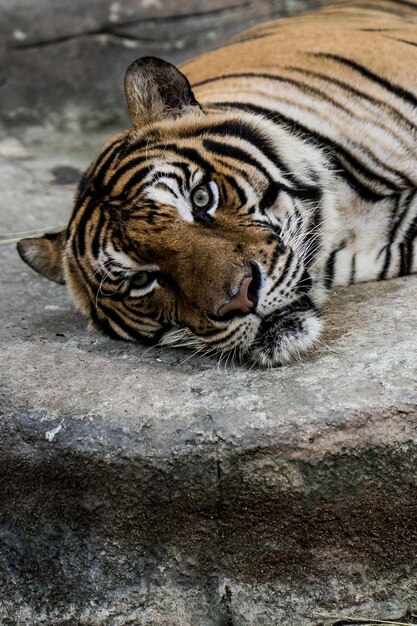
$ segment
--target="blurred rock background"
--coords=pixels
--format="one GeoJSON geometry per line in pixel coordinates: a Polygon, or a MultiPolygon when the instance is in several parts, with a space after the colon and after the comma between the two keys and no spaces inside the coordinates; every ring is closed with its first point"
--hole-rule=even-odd
{"type": "Polygon", "coordinates": [[[219,46],[238,32],[259,22],[290,15],[324,4],[324,0],[195,0],[55,0],[0,0],[0,128],[9,130],[17,126],[34,125],[49,126],[67,130],[94,129],[128,123],[122,89],[124,72],[131,61],[143,55],[158,56],[177,64],[204,51],[219,46]]]}

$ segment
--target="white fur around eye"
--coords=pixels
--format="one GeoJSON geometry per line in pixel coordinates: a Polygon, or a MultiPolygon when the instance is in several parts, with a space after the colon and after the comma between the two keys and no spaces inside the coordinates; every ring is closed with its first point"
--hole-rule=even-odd
{"type": "Polygon", "coordinates": [[[143,288],[132,288],[129,292],[129,296],[133,298],[139,298],[144,296],[153,291],[157,285],[157,280],[155,279],[152,281],[143,288]]]}
{"type": "MultiPolygon", "coordinates": [[[[190,222],[194,221],[193,211],[194,207],[192,197],[193,189],[188,194],[183,188],[179,189],[177,185],[171,181],[161,176],[156,185],[147,187],[146,192],[146,197],[153,200],[159,204],[171,206],[177,209],[179,214],[185,221],[190,222]],[[172,192],[165,188],[158,187],[158,182],[162,182],[167,186],[171,188],[172,192]]],[[[213,216],[218,206],[219,198],[219,191],[217,185],[214,181],[210,181],[205,185],[209,188],[212,195],[212,201],[206,210],[204,209],[208,215],[213,216]]],[[[199,172],[199,175],[192,178],[192,181],[198,181],[198,183],[202,180],[203,174],[199,172]]]]}
{"type": "Polygon", "coordinates": [[[191,188],[195,188],[202,181],[204,176],[202,171],[198,170],[197,170],[192,173],[190,180],[190,186],[191,188]]]}
{"type": "Polygon", "coordinates": [[[139,268],[134,274],[130,274],[129,279],[131,282],[131,287],[129,291],[129,296],[133,298],[139,298],[144,296],[152,292],[155,288],[159,287],[158,281],[155,275],[155,273],[159,271],[159,267],[156,265],[150,265],[143,267],[139,268]],[[136,274],[143,274],[141,273],[154,274],[151,278],[150,282],[144,285],[143,287],[134,285],[134,278],[136,274]]]}
{"type": "Polygon", "coordinates": [[[153,200],[163,206],[165,205],[175,207],[180,215],[185,221],[191,222],[195,221],[192,214],[192,207],[188,198],[184,198],[182,194],[178,197],[173,193],[167,190],[156,187],[149,187],[146,191],[146,197],[153,200]]]}
{"type": "Polygon", "coordinates": [[[211,206],[207,211],[208,214],[212,216],[215,212],[218,206],[219,200],[219,191],[216,183],[212,181],[211,181],[207,184],[210,189],[213,197],[213,201],[211,206]]]}

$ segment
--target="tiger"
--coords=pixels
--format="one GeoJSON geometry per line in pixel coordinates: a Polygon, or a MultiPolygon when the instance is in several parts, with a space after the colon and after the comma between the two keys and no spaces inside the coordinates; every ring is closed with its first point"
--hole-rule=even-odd
{"type": "Polygon", "coordinates": [[[67,285],[76,307],[89,318],[91,326],[113,337],[153,345],[192,345],[252,366],[271,367],[306,358],[322,341],[329,295],[334,287],[403,276],[417,271],[417,0],[357,0],[338,2],[298,16],[263,23],[240,34],[225,45],[177,66],[156,57],[142,57],[132,62],[126,72],[124,86],[131,127],[111,138],[88,168],[78,185],[72,215],[65,230],[19,241],[18,250],[23,260],[39,273],[56,282],[67,285]]]}

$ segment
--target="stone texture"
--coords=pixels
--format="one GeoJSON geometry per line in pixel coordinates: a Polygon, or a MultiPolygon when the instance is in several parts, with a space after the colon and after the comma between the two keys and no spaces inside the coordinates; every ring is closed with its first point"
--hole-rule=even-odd
{"type": "Polygon", "coordinates": [[[86,126],[95,128],[109,123],[128,122],[122,92],[124,73],[129,63],[140,56],[149,55],[160,56],[171,62],[179,63],[203,51],[219,46],[236,33],[258,22],[294,13],[323,4],[325,0],[206,0],[203,4],[197,0],[177,0],[166,2],[159,0],[71,0],[0,0],[0,123],[7,127],[24,123],[71,127],[86,126]]]}
{"type": "MultiPolygon", "coordinates": [[[[83,318],[73,310],[64,289],[36,275],[20,261],[13,245],[1,245],[1,284],[0,552],[0,623],[9,626],[71,625],[222,626],[326,626],[338,620],[323,619],[317,614],[334,612],[414,622],[417,593],[415,555],[417,546],[416,505],[417,418],[417,276],[336,291],[329,306],[327,334],[322,349],[305,362],[268,371],[232,367],[182,351],[143,348],[88,332],[83,318]]],[[[65,223],[69,213],[73,188],[61,174],[83,169],[105,137],[53,136],[47,144],[40,144],[36,128],[14,140],[12,153],[0,155],[0,212],[3,241],[13,232],[65,223]]]]}

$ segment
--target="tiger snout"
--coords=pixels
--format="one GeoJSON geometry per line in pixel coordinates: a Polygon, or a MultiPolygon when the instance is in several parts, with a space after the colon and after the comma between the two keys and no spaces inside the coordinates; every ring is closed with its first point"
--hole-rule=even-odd
{"type": "Polygon", "coordinates": [[[193,272],[193,280],[189,274],[189,282],[180,301],[178,309],[181,324],[189,327],[191,331],[203,338],[206,333],[210,334],[217,329],[223,329],[231,325],[235,326],[247,318],[256,315],[256,310],[263,281],[261,269],[255,261],[246,262],[240,259],[223,267],[211,268],[210,276],[205,275],[203,269],[196,267],[193,272]],[[217,275],[216,280],[212,278],[217,275]]]}
{"type": "Polygon", "coordinates": [[[217,311],[217,317],[222,320],[229,319],[237,315],[244,315],[255,312],[258,299],[261,282],[261,274],[258,265],[253,260],[250,264],[250,273],[243,276],[238,289],[217,311]]]}

